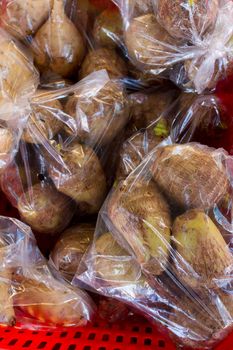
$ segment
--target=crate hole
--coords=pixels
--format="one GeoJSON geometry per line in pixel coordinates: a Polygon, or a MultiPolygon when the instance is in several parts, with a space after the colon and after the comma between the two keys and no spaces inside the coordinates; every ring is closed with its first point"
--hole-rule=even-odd
{"type": "Polygon", "coordinates": [[[88,340],[94,340],[96,335],[95,333],[90,333],[88,337],[88,340]]]}
{"type": "Polygon", "coordinates": [[[144,345],[149,346],[151,345],[151,339],[147,338],[144,340],[144,345]]]}
{"type": "Polygon", "coordinates": [[[68,350],[75,350],[76,349],[76,345],[74,344],[70,344],[68,348],[68,350]]]}
{"type": "Polygon", "coordinates": [[[109,335],[105,334],[104,334],[102,338],[102,341],[108,341],[109,339],[109,335]]]}
{"type": "Polygon", "coordinates": [[[90,346],[86,346],[82,349],[85,350],[91,350],[91,347],[90,346]]]}
{"type": "Polygon", "coordinates": [[[152,328],[150,327],[146,327],[145,331],[147,334],[151,334],[152,332],[152,328]]]}
{"type": "Polygon", "coordinates": [[[165,341],[163,340],[159,340],[158,342],[158,346],[161,348],[165,348],[165,341]]]}
{"type": "Polygon", "coordinates": [[[68,333],[66,332],[62,332],[60,335],[61,339],[62,338],[66,337],[68,333]]]}
{"type": "Polygon", "coordinates": [[[137,344],[137,338],[135,337],[131,337],[130,342],[132,344],[137,344]]]}
{"type": "Polygon", "coordinates": [[[46,335],[48,336],[52,336],[53,334],[53,332],[47,332],[46,335]]]}
{"type": "Polygon", "coordinates": [[[99,350],[106,350],[106,348],[104,347],[100,347],[99,350]]]}
{"type": "Polygon", "coordinates": [[[61,347],[61,343],[57,343],[53,346],[52,350],[59,350],[61,347]]]}
{"type": "Polygon", "coordinates": [[[18,340],[19,339],[13,339],[7,344],[10,346],[12,346],[16,344],[18,340]]]}
{"type": "Polygon", "coordinates": [[[99,326],[99,324],[97,323],[93,323],[93,327],[96,328],[100,327],[99,326]]]}
{"type": "Polygon", "coordinates": [[[28,340],[23,344],[23,348],[31,347],[29,346],[32,344],[32,340],[28,340]]]}
{"type": "Polygon", "coordinates": [[[18,332],[19,334],[23,334],[25,332],[23,330],[19,330],[18,332]]]}
{"type": "Polygon", "coordinates": [[[35,335],[39,333],[40,332],[34,331],[33,330],[32,334],[35,335]]]}
{"type": "Polygon", "coordinates": [[[75,339],[77,339],[81,338],[82,333],[80,332],[76,332],[74,336],[75,339]]]}
{"type": "Polygon", "coordinates": [[[0,341],[0,342],[5,338],[3,338],[1,336],[0,341]]]}
{"type": "Polygon", "coordinates": [[[47,342],[42,342],[38,345],[37,349],[44,349],[47,344],[47,342]]]}
{"type": "Polygon", "coordinates": [[[116,342],[122,343],[123,341],[123,336],[117,336],[116,338],[116,342]]]}
{"type": "Polygon", "coordinates": [[[135,326],[132,328],[133,333],[134,332],[139,332],[139,327],[135,326]]]}
{"type": "Polygon", "coordinates": [[[5,333],[9,333],[10,331],[11,330],[7,329],[6,328],[5,333]]]}

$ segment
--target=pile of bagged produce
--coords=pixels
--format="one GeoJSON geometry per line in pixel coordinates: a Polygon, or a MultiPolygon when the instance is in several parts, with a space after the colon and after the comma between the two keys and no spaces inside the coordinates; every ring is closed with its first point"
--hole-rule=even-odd
{"type": "Polygon", "coordinates": [[[233,117],[216,92],[220,83],[233,74],[233,2],[229,0],[26,0],[0,0],[0,186],[10,204],[17,209],[20,221],[15,218],[0,217],[0,324],[28,328],[84,325],[98,315],[114,322],[124,318],[133,312],[141,314],[164,331],[180,346],[211,349],[233,330],[233,162],[231,145],[227,142],[233,133],[233,117]]]}

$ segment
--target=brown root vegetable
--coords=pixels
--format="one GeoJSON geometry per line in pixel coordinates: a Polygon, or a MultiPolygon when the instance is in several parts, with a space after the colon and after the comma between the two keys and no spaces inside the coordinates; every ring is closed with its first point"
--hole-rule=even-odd
{"type": "Polygon", "coordinates": [[[95,273],[101,278],[105,281],[116,283],[135,281],[137,277],[138,271],[137,267],[133,262],[127,251],[116,242],[111,233],[104,233],[96,240],[95,245],[95,258],[94,265],[95,273]]]}
{"type": "Polygon", "coordinates": [[[120,46],[122,42],[123,32],[123,25],[121,15],[117,7],[113,9],[106,9],[100,14],[96,18],[94,25],[92,35],[93,33],[94,40],[97,45],[107,47],[113,47],[120,46]]]}
{"type": "Polygon", "coordinates": [[[38,73],[34,66],[32,62],[20,48],[16,44],[12,39],[6,36],[2,36],[0,39],[0,70],[1,74],[0,101],[0,105],[4,104],[5,100],[8,99],[11,101],[15,101],[20,98],[24,98],[29,95],[33,93],[36,89],[39,82],[39,78],[38,73]]]}
{"type": "Polygon", "coordinates": [[[123,60],[117,53],[114,49],[104,48],[99,49],[95,50],[88,53],[83,61],[79,75],[81,80],[93,72],[105,69],[108,73],[109,77],[112,79],[119,79],[127,76],[127,69],[126,64],[123,60]]]}
{"type": "Polygon", "coordinates": [[[137,167],[145,158],[159,143],[163,141],[166,136],[168,136],[167,132],[168,128],[167,127],[166,120],[161,119],[157,124],[150,128],[144,131],[138,132],[123,143],[119,153],[119,159],[117,173],[117,178],[122,179],[126,178],[129,174],[137,168],[137,167]]]}
{"type": "Polygon", "coordinates": [[[77,134],[81,142],[94,146],[102,146],[110,143],[119,133],[124,127],[128,121],[129,117],[129,111],[125,92],[121,83],[116,81],[109,81],[98,91],[93,90],[93,94],[89,89],[87,92],[73,95],[69,99],[66,106],[66,113],[72,116],[77,121],[77,134]]]}
{"type": "Polygon", "coordinates": [[[137,260],[142,266],[145,271],[157,275],[161,274],[165,270],[169,254],[171,223],[170,211],[168,205],[156,186],[153,182],[145,183],[141,181],[132,181],[135,179],[130,179],[119,184],[117,188],[112,194],[109,200],[108,207],[108,213],[113,225],[118,231],[121,236],[126,240],[137,260]]]}
{"type": "Polygon", "coordinates": [[[71,199],[63,194],[57,191],[54,187],[47,184],[40,183],[31,187],[19,198],[18,205],[18,209],[22,220],[32,227],[32,229],[40,233],[51,234],[57,234],[63,231],[68,225],[71,220],[75,210],[75,207],[71,199]]]}
{"type": "Polygon", "coordinates": [[[172,53],[171,45],[175,45],[174,40],[160,25],[153,14],[148,14],[133,19],[130,24],[125,34],[125,40],[126,46],[128,50],[129,55],[136,67],[141,70],[145,70],[149,72],[154,75],[158,75],[172,64],[171,59],[173,55],[174,57],[174,52],[172,53]]]}
{"type": "Polygon", "coordinates": [[[208,30],[212,29],[216,19],[218,11],[219,5],[219,0],[184,0],[176,0],[172,1],[168,0],[158,0],[156,4],[157,8],[157,13],[158,19],[160,23],[174,38],[183,39],[192,39],[193,35],[196,35],[196,32],[202,35],[208,30]]]}
{"type": "MultiPolygon", "coordinates": [[[[59,112],[63,110],[61,102],[57,99],[54,99],[48,102],[40,104],[40,102],[34,103],[31,104],[32,108],[32,112],[29,118],[26,126],[23,132],[22,136],[22,140],[28,143],[42,143],[44,139],[48,140],[52,140],[64,127],[64,123],[58,118],[59,112]]],[[[36,95],[39,99],[40,93],[43,93],[43,91],[39,89],[36,95]]]]}
{"type": "Polygon", "coordinates": [[[76,143],[74,143],[65,150],[61,150],[60,154],[63,159],[66,169],[64,168],[60,169],[57,164],[50,164],[49,173],[50,176],[58,190],[70,197],[78,203],[78,211],[83,214],[93,214],[98,212],[103,202],[106,195],[106,178],[99,160],[97,156],[93,150],[87,146],[76,143]]]}
{"type": "Polygon", "coordinates": [[[75,274],[83,256],[93,239],[95,228],[95,224],[78,224],[80,225],[73,226],[65,230],[59,238],[51,254],[51,258],[56,268],[61,272],[63,276],[71,281],[75,274]]]}
{"type": "Polygon", "coordinates": [[[175,270],[180,280],[187,284],[189,286],[196,289],[203,288],[218,288],[224,284],[227,278],[231,275],[233,268],[233,257],[229,249],[220,232],[209,216],[202,211],[197,209],[195,209],[186,212],[186,213],[176,218],[172,230],[175,244],[176,252],[173,262],[175,266],[175,270]]]}
{"type": "Polygon", "coordinates": [[[190,144],[178,145],[176,144],[163,147],[158,149],[155,159],[151,168],[151,172],[154,180],[174,204],[186,209],[201,208],[206,209],[211,208],[220,201],[225,194],[228,188],[228,181],[226,172],[223,166],[217,159],[217,154],[210,148],[204,146],[200,146],[196,144],[190,144]]]}
{"type": "Polygon", "coordinates": [[[15,152],[16,144],[15,136],[11,130],[7,128],[1,127],[0,128],[0,168],[2,167],[6,168],[5,167],[12,157],[15,152]]]}
{"type": "Polygon", "coordinates": [[[35,34],[41,25],[46,21],[49,16],[50,11],[52,6],[53,0],[15,0],[7,2],[5,10],[1,17],[2,23],[4,28],[13,35],[20,39],[23,39],[27,36],[35,34]]]}
{"type": "Polygon", "coordinates": [[[68,77],[76,72],[83,59],[85,52],[85,46],[84,41],[81,35],[74,25],[65,14],[63,0],[54,0],[54,3],[51,15],[47,22],[39,29],[35,36],[33,44],[33,48],[35,55],[35,61],[37,65],[42,72],[50,70],[64,77],[68,77]]]}
{"type": "Polygon", "coordinates": [[[217,342],[221,341],[232,330],[233,322],[233,299],[232,295],[219,291],[215,293],[211,292],[200,294],[196,298],[185,296],[178,298],[175,306],[169,314],[169,321],[170,335],[177,343],[189,348],[200,349],[213,349],[217,342]]]}

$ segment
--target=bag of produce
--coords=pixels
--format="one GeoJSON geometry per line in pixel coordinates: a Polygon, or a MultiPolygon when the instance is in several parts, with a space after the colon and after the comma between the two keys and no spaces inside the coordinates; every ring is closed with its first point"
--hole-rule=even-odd
{"type": "Polygon", "coordinates": [[[75,289],[66,282],[50,267],[38,248],[34,237],[30,228],[18,220],[4,217],[0,217],[0,287],[1,291],[0,296],[1,301],[0,305],[0,324],[13,326],[15,323],[21,327],[34,328],[57,326],[71,326],[84,325],[89,321],[93,311],[93,304],[89,297],[79,289],[75,289]]]}
{"type": "Polygon", "coordinates": [[[83,259],[82,267],[73,280],[73,284],[85,283],[100,293],[121,300],[134,307],[163,328],[165,327],[177,343],[195,348],[212,348],[215,343],[219,341],[232,329],[233,323],[232,277],[233,261],[232,252],[226,238],[226,228],[232,227],[231,215],[232,211],[232,158],[222,149],[216,149],[196,143],[174,144],[168,138],[153,149],[138,167],[124,180],[114,186],[100,212],[93,244],[83,259]]]}
{"type": "Polygon", "coordinates": [[[217,82],[231,73],[231,69],[233,57],[232,50],[232,42],[233,28],[232,24],[233,6],[232,1],[226,0],[220,2],[216,0],[200,0],[196,1],[180,0],[171,1],[167,0],[150,0],[146,2],[134,0],[114,0],[120,8],[124,24],[124,42],[128,56],[132,63],[137,69],[153,79],[162,75],[172,80],[179,86],[187,90],[192,90],[200,93],[206,90],[211,90],[215,88],[217,82]]]}

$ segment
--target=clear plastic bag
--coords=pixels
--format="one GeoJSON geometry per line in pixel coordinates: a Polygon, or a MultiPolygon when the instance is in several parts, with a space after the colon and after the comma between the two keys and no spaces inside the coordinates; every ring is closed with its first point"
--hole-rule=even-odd
{"type": "Polygon", "coordinates": [[[231,330],[233,325],[232,273],[233,265],[233,256],[228,242],[224,239],[226,226],[232,227],[231,215],[232,211],[232,158],[222,149],[215,149],[195,143],[179,144],[172,144],[169,137],[151,152],[135,170],[123,181],[113,188],[100,212],[95,234],[94,243],[83,259],[82,266],[74,279],[73,284],[85,283],[99,292],[125,302],[134,307],[160,326],[167,329],[177,343],[195,348],[211,348],[231,330]]]}
{"type": "Polygon", "coordinates": [[[1,260],[0,277],[0,287],[1,291],[0,296],[1,301],[0,314],[0,323],[4,325],[14,325],[15,323],[21,327],[33,328],[37,329],[43,327],[84,325],[89,321],[93,311],[93,306],[91,300],[85,293],[78,289],[73,288],[51,269],[37,247],[35,239],[30,228],[18,220],[4,217],[0,217],[0,256],[1,260]]]}
{"type": "Polygon", "coordinates": [[[172,2],[168,0],[151,0],[145,8],[134,0],[125,0],[127,1],[115,0],[120,8],[124,24],[124,42],[130,59],[136,68],[150,76],[159,77],[161,74],[175,82],[179,86],[187,90],[193,90],[200,93],[206,90],[210,90],[214,89],[218,81],[225,78],[232,70],[232,40],[233,28],[231,18],[232,18],[233,8],[232,2],[227,0],[219,2],[215,0],[201,1],[176,0],[172,2]]]}

